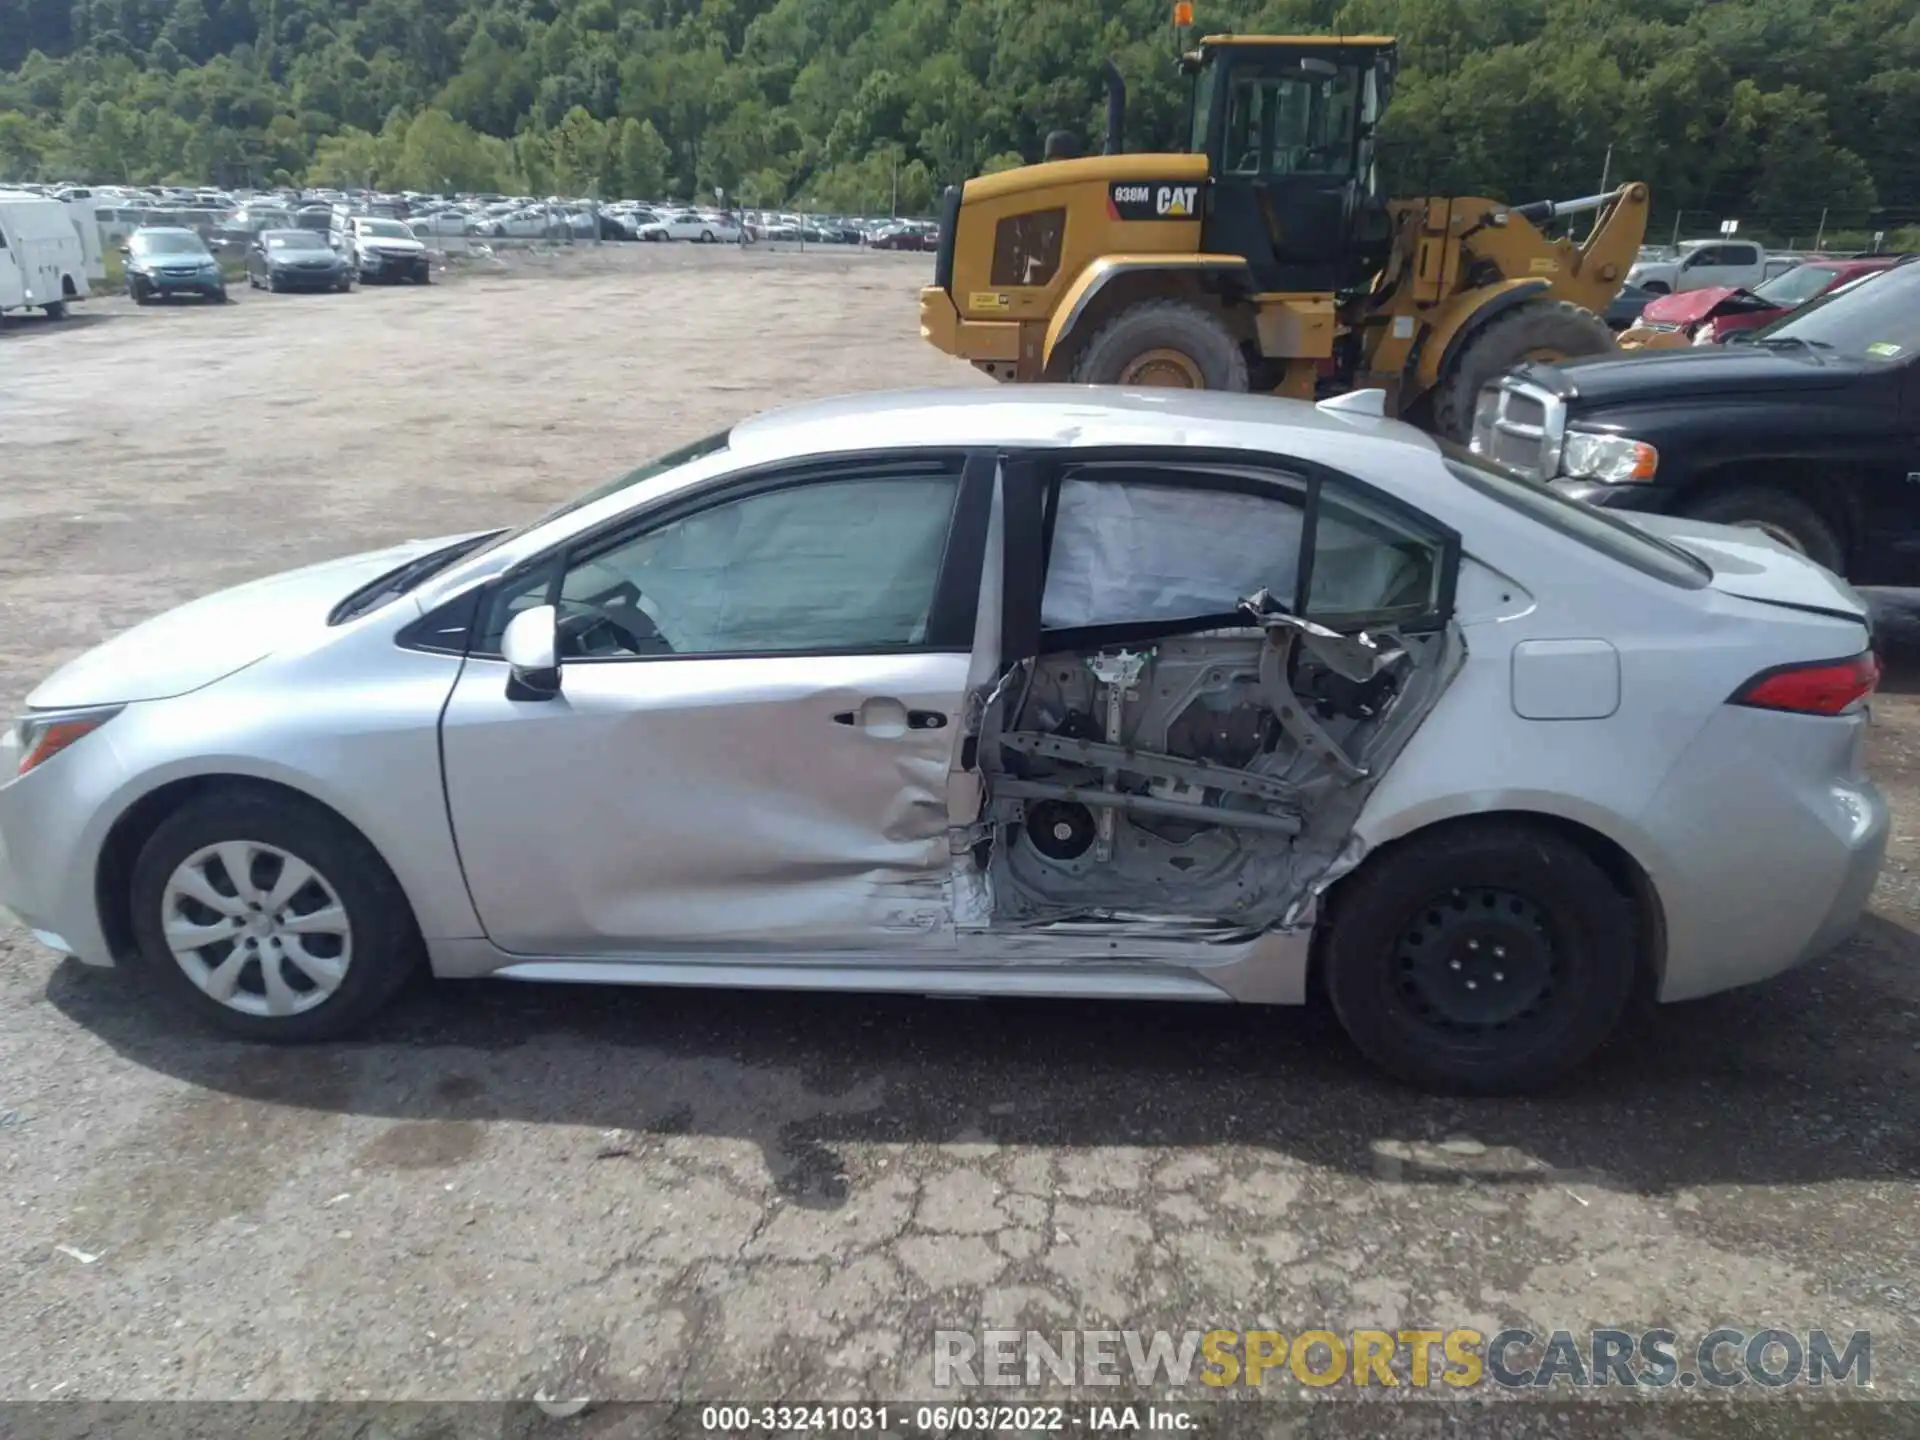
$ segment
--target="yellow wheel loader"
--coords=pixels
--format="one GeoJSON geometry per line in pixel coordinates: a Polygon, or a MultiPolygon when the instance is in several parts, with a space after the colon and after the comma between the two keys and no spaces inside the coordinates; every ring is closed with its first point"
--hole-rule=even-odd
{"type": "Polygon", "coordinates": [[[1376,128],[1394,86],[1398,46],[1391,37],[1210,37],[1180,61],[1192,80],[1188,153],[1123,154],[1125,91],[1109,62],[1106,154],[1059,159],[975,179],[946,192],[933,285],[920,293],[922,337],[998,379],[1268,391],[1305,400],[1363,387],[1385,390],[1387,411],[1455,439],[1467,436],[1479,388],[1522,360],[1571,358],[1613,350],[1613,337],[1599,315],[1617,293],[1644,237],[1649,192],[1638,182],[1580,200],[1513,205],[1476,197],[1381,198],[1375,160],[1376,128]],[[1548,237],[1541,227],[1558,216],[1596,212],[1585,241],[1548,237]]]}

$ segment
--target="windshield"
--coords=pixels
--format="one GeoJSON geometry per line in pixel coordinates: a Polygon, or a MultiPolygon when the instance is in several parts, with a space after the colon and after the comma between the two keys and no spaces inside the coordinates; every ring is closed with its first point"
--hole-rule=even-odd
{"type": "Polygon", "coordinates": [[[1911,358],[1920,348],[1920,264],[1906,263],[1873,276],[1865,283],[1840,288],[1764,328],[1755,338],[1760,343],[1779,342],[1802,343],[1849,358],[1881,363],[1911,358]]]}
{"type": "Polygon", "coordinates": [[[272,249],[309,250],[323,250],[328,248],[323,240],[317,235],[310,232],[297,232],[292,234],[278,234],[267,237],[266,244],[272,249]]]}
{"type": "Polygon", "coordinates": [[[413,238],[407,227],[400,222],[388,220],[363,220],[357,223],[360,233],[379,237],[408,239],[413,238]]]}
{"type": "Polygon", "coordinates": [[[1796,307],[1814,298],[1832,283],[1838,271],[1830,267],[1801,265],[1755,288],[1753,294],[1771,304],[1787,307],[1796,307]]]}
{"type": "Polygon", "coordinates": [[[148,232],[138,233],[131,237],[130,246],[136,253],[146,255],[205,256],[209,253],[196,235],[185,232],[148,232]]]}
{"type": "Polygon", "coordinates": [[[1231,76],[1221,162],[1226,173],[1247,175],[1351,177],[1355,172],[1357,158],[1355,140],[1356,111],[1361,98],[1362,71],[1350,66],[1330,67],[1331,75],[1294,70],[1268,74],[1240,71],[1231,76]]]}

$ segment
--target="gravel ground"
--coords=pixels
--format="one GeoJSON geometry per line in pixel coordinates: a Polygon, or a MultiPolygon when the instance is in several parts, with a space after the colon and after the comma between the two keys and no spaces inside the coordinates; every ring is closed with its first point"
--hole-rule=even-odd
{"type": "MultiPolygon", "coordinates": [[[[425,985],[360,1043],[292,1051],[257,1049],[173,1028],[120,977],[62,962],[14,928],[0,936],[0,1399],[525,1399],[539,1390],[623,1399],[928,1398],[935,1328],[1558,1328],[1872,1330],[1874,1396],[1920,1400],[1920,940],[1919,666],[1896,669],[1877,708],[1872,767],[1895,800],[1894,852],[1859,937],[1776,984],[1662,1011],[1563,1090],[1538,1100],[1478,1102],[1421,1098],[1374,1077],[1314,1012],[425,985]]],[[[65,325],[17,322],[0,331],[0,691],[11,708],[53,664],[138,618],[219,586],[326,556],[528,515],[614,471],[774,402],[855,389],[975,380],[914,334],[912,299],[927,258],[613,247],[551,263],[526,260],[431,287],[140,310],[108,298],[65,325]]],[[[1899,1433],[1920,1410],[1882,1404],[1844,1412],[1854,1433],[1899,1433]]],[[[1733,1434],[1795,1415],[1763,1400],[1734,1407],[1733,1434]]]]}

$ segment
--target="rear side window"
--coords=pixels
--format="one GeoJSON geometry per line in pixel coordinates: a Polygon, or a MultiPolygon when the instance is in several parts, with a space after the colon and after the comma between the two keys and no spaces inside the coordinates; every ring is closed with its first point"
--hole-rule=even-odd
{"type": "Polygon", "coordinates": [[[996,287],[1044,286],[1055,277],[1061,260],[1066,212],[1063,207],[1006,217],[997,224],[989,282],[996,287]]]}
{"type": "Polygon", "coordinates": [[[1470,488],[1562,534],[1658,580],[1685,589],[1703,589],[1710,583],[1712,571],[1703,561],[1609,513],[1605,509],[1569,499],[1547,486],[1487,465],[1460,446],[1441,441],[1449,470],[1470,488]]]}

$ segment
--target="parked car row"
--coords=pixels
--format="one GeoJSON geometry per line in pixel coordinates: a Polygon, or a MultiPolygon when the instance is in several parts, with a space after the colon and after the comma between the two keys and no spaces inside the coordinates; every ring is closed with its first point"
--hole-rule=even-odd
{"type": "MultiPolygon", "coordinates": [[[[243,253],[248,285],[270,291],[313,290],[346,291],[356,282],[431,283],[431,261],[427,249],[405,222],[368,215],[338,215],[327,233],[297,227],[265,229],[252,236],[243,253]]],[[[218,256],[194,229],[174,226],[148,226],[135,230],[121,248],[126,293],[138,304],[190,296],[217,304],[228,300],[226,273],[218,256]]]]}
{"type": "Polygon", "coordinates": [[[1636,322],[1619,337],[1624,348],[1670,348],[1683,345],[1724,343],[1735,334],[1758,329],[1794,309],[1836,289],[1891,267],[1901,256],[1879,256],[1805,261],[1750,289],[1737,286],[1715,286],[1662,296],[1648,296],[1638,314],[1636,322]]]}

